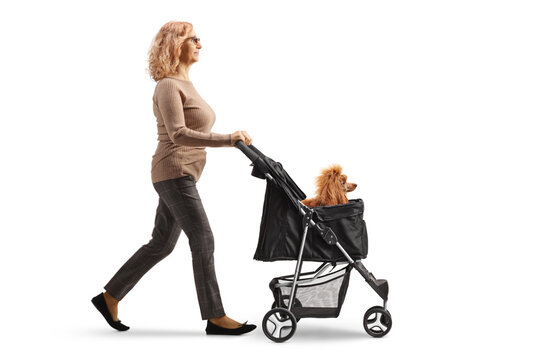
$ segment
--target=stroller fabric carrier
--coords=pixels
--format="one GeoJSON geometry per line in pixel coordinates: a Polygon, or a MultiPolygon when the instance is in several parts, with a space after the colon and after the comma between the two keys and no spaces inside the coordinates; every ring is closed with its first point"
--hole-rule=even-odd
{"type": "MultiPolygon", "coordinates": [[[[291,203],[284,192],[271,182],[267,182],[267,185],[258,244],[254,257],[255,260],[264,261],[289,260],[297,260],[300,246],[299,240],[302,236],[302,223],[297,210],[291,203]]],[[[363,221],[364,203],[360,198],[341,205],[320,207],[314,209],[316,220],[330,227],[341,241],[342,246],[354,260],[366,259],[368,248],[368,240],[365,222],[363,221]]],[[[307,234],[303,257],[303,261],[348,261],[338,248],[325,242],[319,233],[310,228],[307,234]]]]}
{"type": "Polygon", "coordinates": [[[374,337],[382,337],[390,331],[392,324],[392,319],[387,307],[388,293],[389,289],[387,280],[377,278],[360,262],[368,256],[368,239],[364,214],[364,202],[360,199],[352,199],[346,204],[309,208],[300,201],[307,197],[290,177],[281,164],[264,155],[256,147],[245,145],[241,140],[235,144],[252,162],[252,175],[267,181],[258,242],[254,259],[262,261],[297,260],[294,274],[273,278],[270,283],[270,289],[274,297],[274,303],[263,319],[263,331],[268,338],[276,342],[282,342],[291,338],[295,333],[298,321],[302,318],[326,318],[339,316],[349,284],[351,270],[355,268],[383,301],[383,306],[373,306],[364,313],[364,328],[368,334],[374,337]],[[302,273],[302,264],[306,261],[322,263],[315,271],[302,273]]]}

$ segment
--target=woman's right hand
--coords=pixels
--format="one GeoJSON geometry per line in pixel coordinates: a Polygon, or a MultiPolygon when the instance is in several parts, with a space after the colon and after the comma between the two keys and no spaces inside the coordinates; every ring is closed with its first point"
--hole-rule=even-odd
{"type": "Polygon", "coordinates": [[[236,143],[236,142],[240,140],[244,142],[248,146],[252,144],[252,139],[250,135],[245,131],[236,131],[232,134],[231,139],[231,140],[233,147],[236,143]]]}

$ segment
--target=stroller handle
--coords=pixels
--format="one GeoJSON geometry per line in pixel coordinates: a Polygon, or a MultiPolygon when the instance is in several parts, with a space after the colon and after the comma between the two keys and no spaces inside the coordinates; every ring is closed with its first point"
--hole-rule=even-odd
{"type": "Polygon", "coordinates": [[[252,145],[246,145],[242,140],[238,140],[235,144],[234,146],[238,148],[253,162],[255,162],[262,154],[261,152],[252,145]]]}

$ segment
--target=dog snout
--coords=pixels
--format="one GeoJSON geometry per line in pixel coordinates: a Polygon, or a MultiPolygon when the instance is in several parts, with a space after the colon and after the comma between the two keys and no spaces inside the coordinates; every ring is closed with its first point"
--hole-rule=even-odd
{"type": "Polygon", "coordinates": [[[346,184],[347,192],[351,192],[355,190],[357,186],[357,184],[353,183],[348,183],[346,184]]]}

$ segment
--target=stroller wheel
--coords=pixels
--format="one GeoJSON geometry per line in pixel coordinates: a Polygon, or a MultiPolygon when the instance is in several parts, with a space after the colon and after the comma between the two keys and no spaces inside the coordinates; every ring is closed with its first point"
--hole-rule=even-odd
{"type": "Polygon", "coordinates": [[[382,337],[386,335],[390,330],[392,326],[392,321],[391,314],[381,306],[374,306],[366,311],[363,322],[364,328],[369,335],[373,337],[382,337]]]}
{"type": "MultiPolygon", "coordinates": [[[[281,307],[286,308],[287,308],[288,304],[288,301],[290,297],[290,295],[285,295],[281,298],[283,298],[283,300],[287,300],[286,303],[282,304],[281,307]]],[[[302,305],[301,302],[300,302],[296,297],[292,307],[300,307],[301,309],[302,305]]],[[[273,309],[277,307],[278,307],[275,300],[272,304],[271,309],[273,309]]],[[[297,323],[299,322],[301,318],[295,316],[297,323]]]]}
{"type": "Polygon", "coordinates": [[[286,309],[282,308],[274,308],[267,312],[263,319],[262,326],[264,334],[271,340],[275,342],[283,342],[289,339],[294,335],[297,325],[296,319],[292,313],[286,309]]]}

